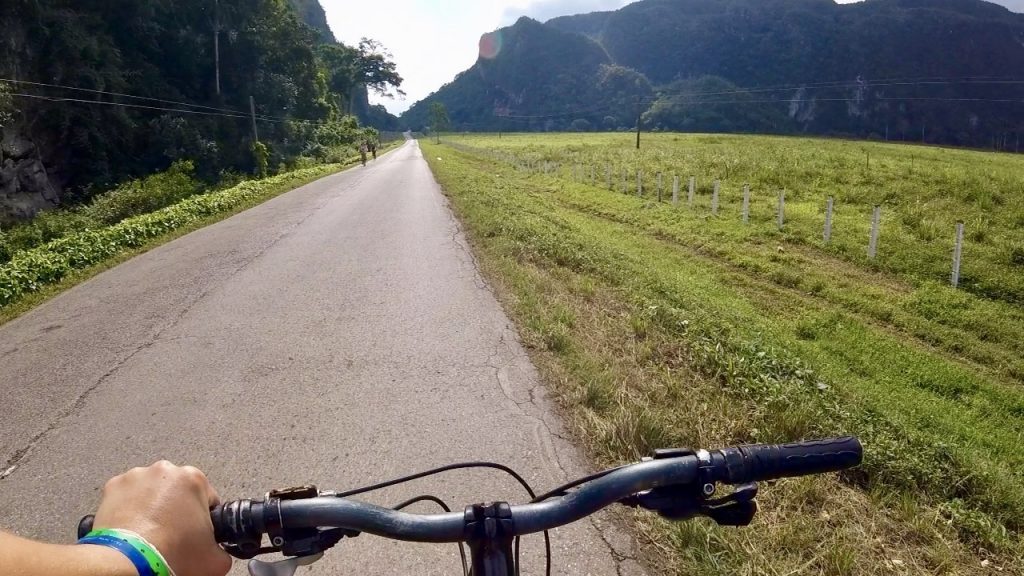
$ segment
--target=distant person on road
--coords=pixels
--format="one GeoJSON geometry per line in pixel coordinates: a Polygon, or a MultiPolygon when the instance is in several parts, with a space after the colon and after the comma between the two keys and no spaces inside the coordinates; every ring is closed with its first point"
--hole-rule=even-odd
{"type": "Polygon", "coordinates": [[[367,162],[368,145],[366,141],[363,141],[360,146],[360,153],[362,165],[365,167],[367,162]]]}
{"type": "Polygon", "coordinates": [[[372,141],[370,144],[370,151],[371,149],[373,159],[376,160],[377,158],[377,145],[376,141],[372,141]]]}
{"type": "MultiPolygon", "coordinates": [[[[209,511],[212,506],[219,504],[219,496],[202,472],[192,467],[179,467],[167,462],[159,462],[147,468],[136,468],[107,482],[94,520],[94,531],[77,545],[46,544],[25,539],[0,531],[0,574],[23,576],[139,576],[138,562],[146,562],[147,558],[140,550],[147,549],[170,570],[166,573],[184,576],[225,576],[231,567],[231,557],[216,544],[209,511]]],[[[32,503],[26,502],[25,507],[31,509],[32,503]]]]}

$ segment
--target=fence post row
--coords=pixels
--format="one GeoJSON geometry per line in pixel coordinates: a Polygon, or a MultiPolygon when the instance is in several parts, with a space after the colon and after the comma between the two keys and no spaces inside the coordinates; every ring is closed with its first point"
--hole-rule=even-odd
{"type": "Polygon", "coordinates": [[[960,276],[962,251],[964,228],[964,224],[961,220],[956,223],[956,236],[954,250],[952,275],[951,278],[951,284],[953,288],[958,288],[960,276]]]}
{"type": "Polygon", "coordinates": [[[877,249],[880,220],[880,206],[876,205],[873,210],[871,234],[869,241],[868,254],[869,258],[874,259],[877,254],[877,249]]]}
{"type": "Polygon", "coordinates": [[[742,208],[742,215],[743,223],[745,224],[749,223],[750,190],[749,184],[745,184],[744,187],[743,203],[742,208]]]}
{"type": "Polygon", "coordinates": [[[826,213],[823,238],[826,244],[830,242],[832,230],[832,224],[834,201],[833,197],[829,196],[827,200],[826,213]]]}
{"type": "Polygon", "coordinates": [[[678,175],[674,175],[673,182],[673,186],[672,203],[674,206],[678,205],[679,195],[680,180],[678,175]]]}

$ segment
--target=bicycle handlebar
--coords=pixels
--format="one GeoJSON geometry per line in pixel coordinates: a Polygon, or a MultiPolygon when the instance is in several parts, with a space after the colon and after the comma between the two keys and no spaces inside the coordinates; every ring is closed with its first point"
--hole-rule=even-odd
{"type": "MultiPolygon", "coordinates": [[[[645,492],[662,488],[702,486],[709,483],[743,484],[788,477],[842,470],[860,464],[863,449],[856,438],[849,437],[778,445],[750,445],[713,451],[686,451],[616,469],[557,499],[507,507],[513,535],[525,535],[551,529],[577,521],[608,506],[645,492]]],[[[466,541],[471,536],[467,530],[469,512],[425,515],[405,513],[362,502],[328,496],[294,500],[240,501],[229,502],[213,509],[211,514],[218,542],[231,545],[280,528],[294,529],[334,527],[406,541],[437,543],[466,541]]]]}
{"type": "MultiPolygon", "coordinates": [[[[572,523],[613,504],[621,503],[655,510],[671,519],[684,519],[702,513],[725,525],[746,525],[756,510],[752,500],[757,487],[748,487],[720,500],[710,500],[715,484],[748,485],[755,482],[842,470],[860,464],[863,450],[857,438],[847,437],[776,445],[748,445],[712,451],[659,450],[653,459],[611,470],[558,497],[522,505],[497,505],[487,512],[502,523],[505,537],[536,533],[572,523]],[[738,506],[727,512],[731,497],[738,506]]],[[[269,551],[260,546],[263,535],[292,533],[315,542],[317,531],[333,527],[349,534],[367,533],[398,540],[431,543],[472,541],[482,507],[469,507],[463,512],[426,515],[406,513],[367,503],[326,495],[316,496],[316,488],[300,489],[302,496],[289,492],[272,493],[264,500],[237,500],[214,507],[210,512],[216,539],[236,556],[249,558],[269,551]]],[[[92,530],[92,516],[87,516],[79,523],[79,539],[92,530]]],[[[291,547],[284,537],[272,550],[291,547]]]]}
{"type": "Polygon", "coordinates": [[[757,445],[741,446],[722,450],[726,457],[727,474],[722,480],[731,484],[762,481],[843,470],[860,464],[862,457],[862,447],[858,439],[853,437],[808,441],[778,445],[757,445]]]}

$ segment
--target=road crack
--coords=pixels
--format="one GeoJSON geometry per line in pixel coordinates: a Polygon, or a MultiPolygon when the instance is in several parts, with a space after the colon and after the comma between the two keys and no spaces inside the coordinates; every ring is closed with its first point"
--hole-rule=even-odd
{"type": "Polygon", "coordinates": [[[0,482],[15,473],[24,459],[28,456],[35,447],[43,441],[66,420],[72,417],[84,408],[90,396],[134,358],[157,344],[186,338],[182,336],[163,338],[164,334],[175,327],[199,303],[256,261],[322,209],[332,198],[328,197],[315,205],[313,209],[301,219],[288,226],[265,246],[235,268],[220,281],[213,284],[187,302],[171,321],[166,323],[158,329],[151,339],[136,347],[120,360],[116,360],[113,366],[87,387],[49,423],[47,427],[35,435],[19,449],[15,450],[2,467],[3,471],[0,475],[0,482]]]}

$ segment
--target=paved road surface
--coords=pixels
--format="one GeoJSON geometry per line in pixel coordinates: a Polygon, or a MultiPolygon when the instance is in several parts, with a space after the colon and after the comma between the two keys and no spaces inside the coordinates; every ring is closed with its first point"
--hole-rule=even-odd
{"type": "MultiPolygon", "coordinates": [[[[92,279],[0,329],[0,472],[0,525],[26,536],[69,542],[78,517],[94,508],[102,482],[127,468],[163,458],[203,467],[225,497],[254,497],[271,488],[311,483],[334,489],[354,487],[456,461],[482,459],[508,463],[543,490],[585,471],[577,452],[563,438],[560,425],[513,328],[477,271],[466,242],[414,141],[368,166],[334,175],[163,246],[92,279]]],[[[364,536],[344,543],[311,571],[322,574],[459,574],[455,547],[401,544],[364,536]]],[[[638,574],[630,538],[603,519],[557,531],[553,537],[558,574],[638,574]]],[[[385,505],[424,493],[436,493],[459,509],[466,503],[496,499],[523,500],[514,484],[494,472],[455,473],[382,493],[372,500],[385,505]]],[[[539,537],[524,544],[524,555],[538,558],[539,537]]],[[[541,573],[536,558],[527,564],[528,573],[541,573]]],[[[232,573],[246,573],[239,562],[232,573]]]]}

